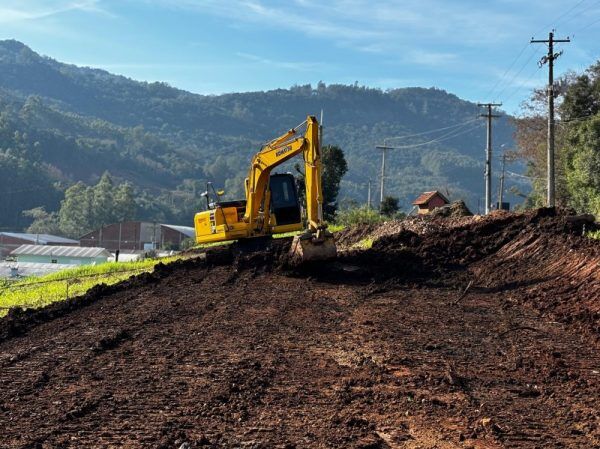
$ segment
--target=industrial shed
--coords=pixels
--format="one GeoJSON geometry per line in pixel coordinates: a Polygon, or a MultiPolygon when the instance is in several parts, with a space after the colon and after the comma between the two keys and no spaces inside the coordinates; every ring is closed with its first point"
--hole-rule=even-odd
{"type": "Polygon", "coordinates": [[[47,264],[86,265],[105,263],[111,255],[105,248],[89,248],[62,246],[44,245],[23,245],[11,252],[11,256],[15,256],[19,262],[47,264]]]}
{"type": "Polygon", "coordinates": [[[21,233],[11,232],[0,232],[0,258],[3,258],[22,245],[49,245],[72,246],[80,246],[78,241],[62,237],[46,234],[21,233]]]}
{"type": "Polygon", "coordinates": [[[179,249],[181,244],[185,239],[195,237],[195,232],[193,227],[164,224],[138,221],[128,221],[104,226],[85,235],[80,238],[80,243],[82,247],[101,247],[113,252],[118,251],[142,251],[156,249],[179,249]]]}

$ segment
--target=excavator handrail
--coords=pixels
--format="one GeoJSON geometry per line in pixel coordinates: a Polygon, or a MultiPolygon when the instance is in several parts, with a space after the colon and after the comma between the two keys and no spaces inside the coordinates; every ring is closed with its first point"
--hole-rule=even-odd
{"type": "Polygon", "coordinates": [[[291,128],[287,133],[281,136],[266,142],[264,142],[266,143],[262,146],[260,152],[266,146],[270,146],[275,142],[279,140],[288,135],[295,135],[297,130],[308,122],[308,119],[305,119],[305,120],[295,127],[291,128]]]}

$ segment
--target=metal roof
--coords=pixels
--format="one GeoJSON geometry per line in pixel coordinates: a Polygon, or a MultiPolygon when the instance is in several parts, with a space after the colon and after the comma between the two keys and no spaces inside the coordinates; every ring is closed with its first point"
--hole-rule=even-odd
{"type": "Polygon", "coordinates": [[[179,232],[187,236],[188,237],[195,237],[195,230],[193,227],[183,226],[164,224],[160,225],[174,230],[179,232]]]}
{"type": "Polygon", "coordinates": [[[27,240],[38,244],[45,245],[49,243],[77,244],[78,246],[79,242],[78,241],[62,237],[46,234],[19,233],[7,232],[0,232],[0,235],[18,239],[27,240]]]}
{"type": "Polygon", "coordinates": [[[8,262],[10,263],[0,264],[0,278],[8,279],[13,276],[12,268],[16,268],[17,272],[16,273],[19,277],[40,276],[80,266],[81,265],[69,264],[36,263],[32,262],[8,262]]]}
{"type": "Polygon", "coordinates": [[[110,257],[110,252],[103,248],[91,247],[51,246],[53,245],[22,245],[9,253],[12,255],[28,255],[49,256],[53,256],[77,258],[81,258],[110,257]]]}

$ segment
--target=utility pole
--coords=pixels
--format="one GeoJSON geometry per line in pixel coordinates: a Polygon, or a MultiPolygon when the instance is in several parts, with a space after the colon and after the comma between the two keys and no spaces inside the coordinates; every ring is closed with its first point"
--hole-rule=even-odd
{"type": "Polygon", "coordinates": [[[504,185],[505,175],[505,173],[506,153],[503,153],[502,158],[502,165],[500,181],[500,187],[498,200],[499,206],[498,204],[499,209],[502,209],[504,185]]]}
{"type": "Polygon", "coordinates": [[[118,248],[119,253],[121,249],[122,231],[122,221],[120,221],[119,224],[119,233],[118,248]]]}
{"type": "Polygon", "coordinates": [[[369,178],[368,183],[367,208],[369,211],[371,208],[371,178],[370,180],[369,178]]]}
{"type": "Polygon", "coordinates": [[[555,177],[554,124],[554,80],[553,76],[554,64],[554,60],[558,58],[563,52],[554,53],[554,43],[566,43],[570,42],[570,38],[562,39],[554,39],[554,33],[551,31],[547,40],[537,40],[531,39],[530,43],[543,43],[548,44],[548,54],[542,57],[538,64],[541,68],[544,64],[548,63],[549,73],[547,93],[548,105],[548,124],[547,147],[547,207],[555,207],[555,177]]]}
{"type": "Polygon", "coordinates": [[[382,150],[382,161],[381,172],[380,195],[380,205],[383,201],[384,197],[384,188],[385,172],[385,168],[386,150],[390,149],[394,149],[394,147],[388,146],[386,145],[386,141],[384,138],[384,145],[377,145],[376,148],[382,150]]]}
{"type": "MultiPolygon", "coordinates": [[[[318,127],[318,152],[320,159],[322,156],[323,129],[324,113],[323,108],[320,112],[320,119],[318,127]]],[[[317,199],[317,207],[318,209],[317,214],[319,219],[323,222],[323,212],[324,198],[321,191],[321,195],[317,199]]]]}
{"type": "Polygon", "coordinates": [[[491,210],[491,197],[492,183],[491,170],[492,148],[492,119],[501,116],[492,114],[492,108],[496,106],[502,106],[502,103],[479,103],[478,106],[487,108],[487,113],[479,116],[487,118],[487,140],[486,155],[485,170],[484,174],[485,178],[485,215],[489,214],[491,210]]]}

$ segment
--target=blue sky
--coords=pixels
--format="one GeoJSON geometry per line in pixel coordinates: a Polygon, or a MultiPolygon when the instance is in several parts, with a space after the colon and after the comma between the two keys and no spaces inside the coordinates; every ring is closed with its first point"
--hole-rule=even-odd
{"type": "Polygon", "coordinates": [[[599,58],[600,26],[600,1],[596,0],[495,0],[489,1],[451,0],[287,0],[0,0],[0,37],[20,40],[38,52],[64,62],[101,68],[139,80],[164,81],[176,87],[203,94],[263,90],[322,81],[328,83],[354,83],[383,89],[410,86],[439,87],[471,101],[503,101],[507,111],[514,113],[531,88],[543,85],[547,76],[546,68],[538,69],[537,62],[546,50],[544,45],[528,45],[530,37],[547,38],[549,30],[556,27],[557,37],[571,36],[572,43],[562,46],[565,52],[557,64],[556,73],[560,74],[569,69],[581,71],[599,58]]]}

